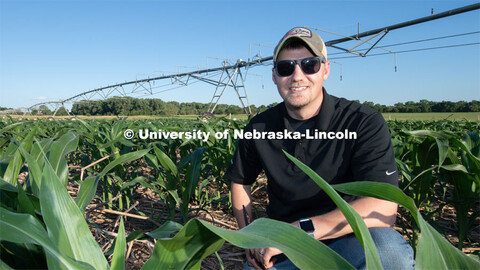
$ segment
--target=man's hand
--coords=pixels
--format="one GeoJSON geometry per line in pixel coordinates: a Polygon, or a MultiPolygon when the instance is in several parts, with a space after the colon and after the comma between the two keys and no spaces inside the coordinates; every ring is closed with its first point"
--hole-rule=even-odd
{"type": "Polygon", "coordinates": [[[271,268],[275,263],[276,259],[271,257],[278,255],[282,253],[279,249],[273,248],[262,248],[260,249],[250,249],[246,250],[247,261],[249,264],[251,266],[258,270],[261,270],[271,268]]]}
{"type": "Polygon", "coordinates": [[[247,249],[246,252],[247,263],[251,266],[258,270],[260,270],[265,269],[260,262],[258,262],[256,257],[255,254],[258,253],[257,249],[247,249]]]}

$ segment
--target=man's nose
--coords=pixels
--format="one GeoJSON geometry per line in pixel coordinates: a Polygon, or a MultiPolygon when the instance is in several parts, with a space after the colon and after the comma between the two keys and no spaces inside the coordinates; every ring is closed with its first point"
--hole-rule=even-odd
{"type": "Polygon", "coordinates": [[[302,70],[299,64],[295,64],[295,68],[293,73],[292,76],[293,80],[296,81],[302,80],[305,76],[305,75],[302,70]]]}

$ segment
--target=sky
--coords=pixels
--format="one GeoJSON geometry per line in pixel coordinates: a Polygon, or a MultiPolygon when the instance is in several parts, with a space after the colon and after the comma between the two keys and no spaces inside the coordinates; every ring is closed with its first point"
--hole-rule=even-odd
{"type": "MultiPolygon", "coordinates": [[[[90,90],[129,81],[208,68],[220,67],[224,58],[232,63],[237,59],[247,60],[257,54],[265,57],[273,55],[273,48],[287,31],[296,26],[309,26],[326,41],[337,39],[344,35],[350,35],[431,15],[432,9],[434,14],[473,4],[479,1],[233,1],[59,1],[44,1],[0,0],[0,107],[16,108],[28,107],[41,102],[62,100],[90,90]]],[[[385,47],[394,54],[374,55],[388,52],[382,49],[374,49],[364,58],[328,47],[329,58],[332,62],[330,76],[324,85],[330,94],[353,100],[368,101],[389,106],[399,102],[427,100],[434,101],[463,101],[480,100],[480,9],[470,12],[391,31],[379,42],[379,47],[427,39],[435,40],[385,47]],[[408,52],[404,51],[464,44],[463,46],[408,52]],[[449,38],[435,39],[460,34],[464,35],[449,38]]],[[[216,86],[190,79],[187,87],[181,87],[170,80],[155,81],[153,97],[168,101],[210,103],[216,86]]],[[[243,70],[249,103],[259,106],[282,101],[271,79],[271,64],[243,70]]],[[[228,88],[219,103],[241,105],[232,88],[228,88]]],[[[348,49],[359,42],[337,44],[348,49]]],[[[368,48],[364,45],[356,49],[368,48]]]]}

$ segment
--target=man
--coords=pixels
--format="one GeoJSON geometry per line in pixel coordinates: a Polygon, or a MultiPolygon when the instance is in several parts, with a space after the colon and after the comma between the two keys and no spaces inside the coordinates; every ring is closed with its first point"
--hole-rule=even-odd
{"type": "MultiPolygon", "coordinates": [[[[388,128],[381,114],[370,108],[348,100],[328,95],[322,84],[329,77],[330,67],[324,42],[317,34],[305,28],[298,27],[289,31],[280,41],[274,51],[274,67],[272,71],[272,78],[284,102],[254,117],[246,127],[244,131],[270,132],[278,135],[275,140],[263,139],[241,139],[226,175],[231,181],[233,211],[241,229],[246,225],[244,207],[248,215],[252,216],[250,187],[263,169],[268,179],[269,204],[266,211],[270,218],[287,222],[304,230],[333,249],[357,268],[365,268],[364,252],[343,215],[324,192],[283,154],[282,148],[310,167],[331,184],[359,181],[375,181],[398,185],[398,174],[388,128]],[[289,132],[299,132],[303,134],[318,132],[333,134],[352,132],[356,135],[351,138],[344,136],[315,139],[305,136],[295,139],[285,136],[289,132]]],[[[397,207],[395,203],[372,198],[341,195],[364,219],[376,244],[383,266],[392,269],[413,269],[413,251],[403,237],[390,227],[395,222],[397,207]]],[[[247,262],[244,269],[295,269],[294,265],[278,249],[272,248],[246,250],[247,262]]]]}

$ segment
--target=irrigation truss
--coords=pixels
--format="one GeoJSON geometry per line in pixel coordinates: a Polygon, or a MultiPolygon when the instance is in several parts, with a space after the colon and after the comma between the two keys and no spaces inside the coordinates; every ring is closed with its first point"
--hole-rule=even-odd
{"type": "MultiPolygon", "coordinates": [[[[115,95],[145,97],[172,90],[199,82],[203,82],[214,86],[215,90],[209,105],[208,113],[213,113],[217,105],[227,88],[233,88],[237,95],[246,114],[251,114],[250,107],[244,82],[250,68],[263,65],[272,65],[273,57],[261,57],[257,56],[246,61],[240,59],[233,62],[224,59],[222,67],[199,69],[194,71],[135,80],[102,87],[80,93],[71,97],[61,100],[37,103],[27,108],[20,108],[25,114],[43,105],[47,106],[53,110],[55,115],[59,109],[63,107],[68,111],[66,105],[83,100],[90,100],[94,98],[107,98],[115,95]]],[[[391,31],[409,26],[480,9],[480,3],[467,6],[428,16],[347,36],[340,35],[341,38],[324,42],[326,46],[340,50],[340,53],[329,54],[329,60],[339,59],[351,57],[362,57],[387,54],[393,54],[396,60],[396,54],[400,53],[423,50],[430,50],[442,48],[461,46],[479,45],[480,43],[470,43],[409,50],[392,51],[390,47],[439,39],[443,39],[465,35],[479,34],[480,32],[475,32],[432,38],[382,46],[378,43],[391,31]],[[352,40],[358,44],[350,48],[343,48],[338,45],[352,40]],[[381,53],[369,53],[374,49],[381,50],[381,53]],[[367,45],[367,49],[357,49],[363,45],[367,45]]],[[[329,32],[318,28],[305,26],[318,31],[329,32]]]]}

